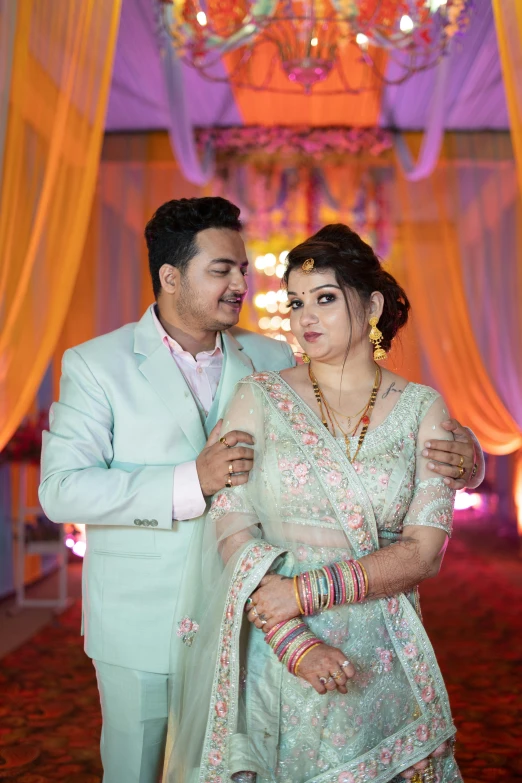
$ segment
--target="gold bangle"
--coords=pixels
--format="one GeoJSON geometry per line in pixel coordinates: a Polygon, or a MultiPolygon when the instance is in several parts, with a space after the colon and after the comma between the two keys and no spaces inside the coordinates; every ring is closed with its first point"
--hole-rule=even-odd
{"type": "Polygon", "coordinates": [[[360,560],[359,559],[358,563],[363,573],[363,575],[365,586],[365,598],[367,597],[369,589],[369,584],[367,572],[365,568],[362,564],[360,560]]]}
{"type": "Polygon", "coordinates": [[[296,600],[299,610],[300,614],[304,616],[304,609],[302,605],[299,591],[298,582],[298,575],[293,576],[294,584],[294,588],[296,600]]]}
{"type": "Polygon", "coordinates": [[[298,668],[305,656],[312,650],[316,647],[320,645],[321,643],[319,640],[316,644],[312,645],[306,650],[304,651],[298,659],[294,667],[294,672],[295,676],[298,676],[298,668]]]}

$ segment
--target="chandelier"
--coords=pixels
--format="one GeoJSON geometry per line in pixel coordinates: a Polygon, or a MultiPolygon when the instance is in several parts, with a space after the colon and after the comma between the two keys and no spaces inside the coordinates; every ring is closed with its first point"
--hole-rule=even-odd
{"type": "Polygon", "coordinates": [[[286,93],[311,92],[313,88],[321,94],[358,93],[374,88],[377,82],[398,85],[415,73],[433,67],[447,54],[450,41],[466,31],[469,21],[472,0],[158,0],[162,25],[179,57],[209,80],[230,82],[240,87],[286,93]],[[394,61],[393,77],[386,76],[388,60],[394,61]],[[217,65],[224,61],[226,73],[217,65]],[[367,65],[375,76],[369,76],[367,65]]]}

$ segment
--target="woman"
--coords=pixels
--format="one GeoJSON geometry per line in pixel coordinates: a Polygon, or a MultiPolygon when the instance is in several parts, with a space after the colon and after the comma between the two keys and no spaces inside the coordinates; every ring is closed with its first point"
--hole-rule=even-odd
{"type": "Polygon", "coordinates": [[[444,478],[430,476],[420,446],[428,438],[450,438],[439,426],[446,414],[445,403],[433,389],[411,383],[378,365],[408,317],[409,303],[403,290],[381,267],[371,248],[346,226],[329,227],[290,252],[284,282],[287,288],[292,330],[305,351],[305,364],[279,373],[259,373],[239,383],[222,430],[242,429],[254,435],[256,455],[248,483],[227,489],[214,497],[205,534],[203,578],[206,584],[205,607],[187,671],[181,729],[169,764],[168,781],[287,783],[357,783],[408,779],[445,782],[462,781],[450,745],[455,731],[442,678],[421,621],[415,586],[438,572],[451,529],[454,494],[444,478]]]}

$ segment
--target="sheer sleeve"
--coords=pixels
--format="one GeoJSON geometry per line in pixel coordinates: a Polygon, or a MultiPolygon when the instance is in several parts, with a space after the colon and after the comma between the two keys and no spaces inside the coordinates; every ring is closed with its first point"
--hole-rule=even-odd
{"type": "Polygon", "coordinates": [[[264,445],[264,421],[262,396],[253,383],[240,382],[223,420],[222,433],[226,436],[227,431],[240,430],[251,434],[254,439],[254,464],[247,483],[222,490],[213,497],[207,523],[209,527],[209,534],[220,554],[225,565],[235,553],[255,538],[261,538],[260,518],[257,511],[262,493],[264,445]]]}
{"type": "Polygon", "coordinates": [[[425,441],[432,439],[451,440],[453,436],[441,427],[440,423],[447,417],[447,408],[442,397],[438,396],[433,400],[426,400],[424,413],[421,411],[421,422],[418,430],[414,492],[407,515],[404,520],[404,526],[427,526],[441,529],[451,536],[452,531],[453,511],[455,492],[444,483],[444,478],[440,476],[434,476],[428,468],[428,459],[422,456],[425,441]]]}

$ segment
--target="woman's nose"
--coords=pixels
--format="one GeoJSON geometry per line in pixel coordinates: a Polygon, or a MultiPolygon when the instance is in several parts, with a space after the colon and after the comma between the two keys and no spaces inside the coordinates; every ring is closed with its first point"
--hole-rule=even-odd
{"type": "Polygon", "coordinates": [[[300,322],[301,326],[305,327],[318,322],[318,319],[312,308],[308,308],[305,306],[303,306],[300,316],[300,322]]]}

